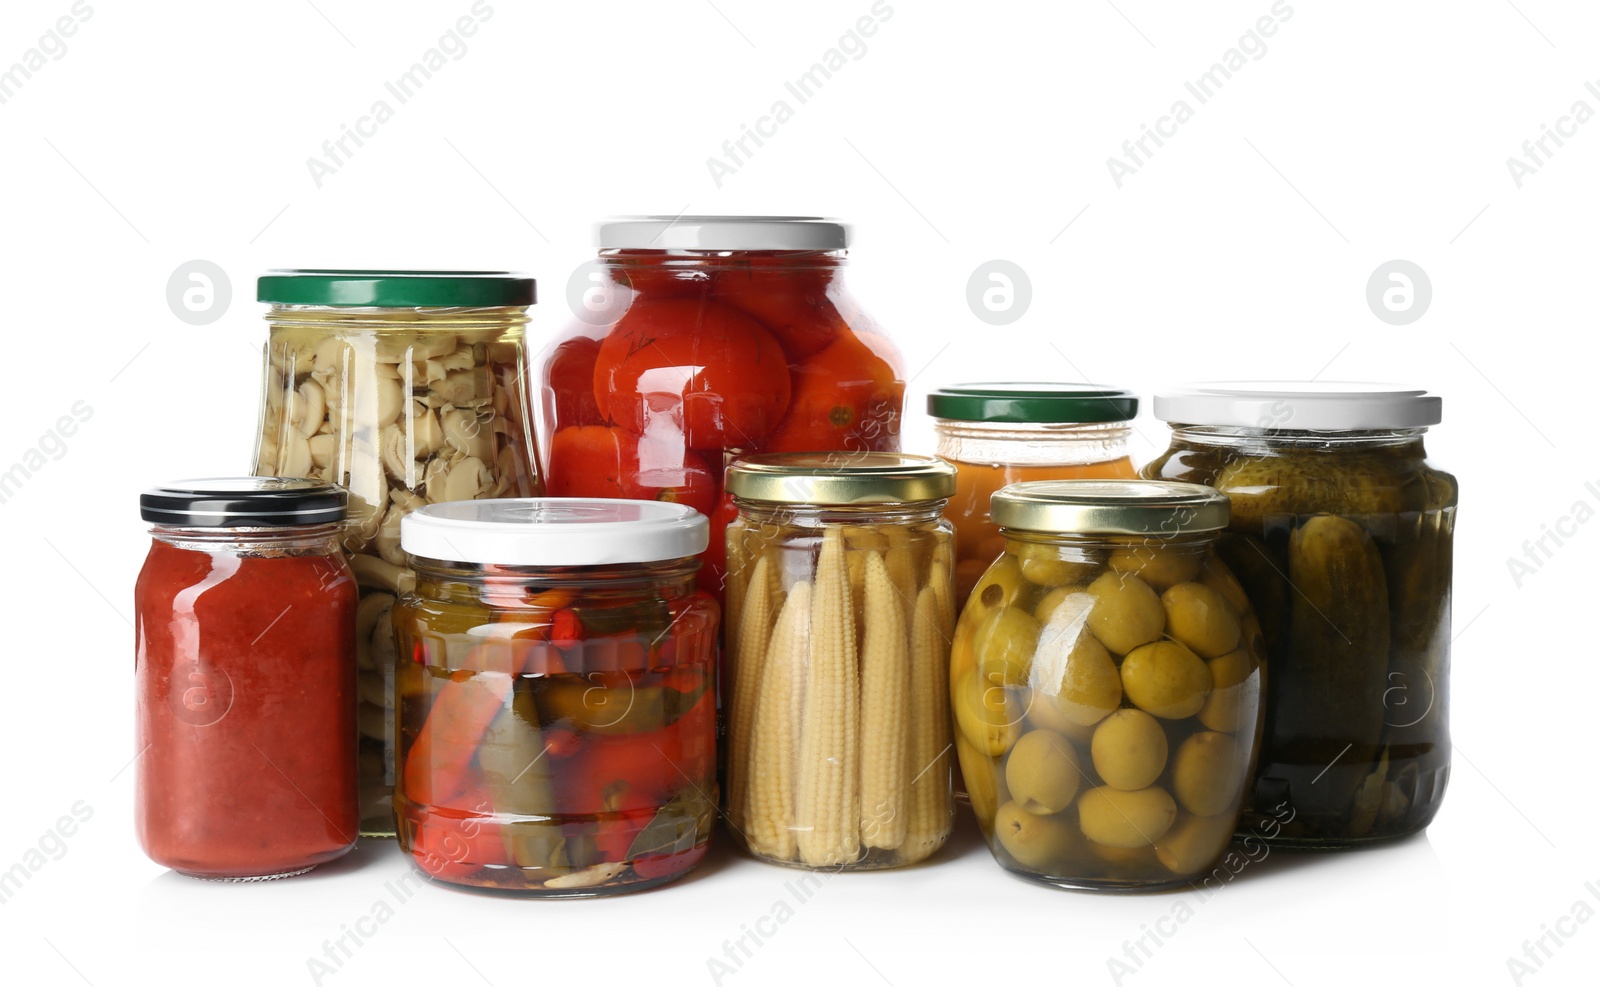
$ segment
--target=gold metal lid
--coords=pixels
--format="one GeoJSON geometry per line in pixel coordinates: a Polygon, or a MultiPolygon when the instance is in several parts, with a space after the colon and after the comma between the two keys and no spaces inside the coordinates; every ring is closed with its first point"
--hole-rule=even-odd
{"type": "Polygon", "coordinates": [[[741,499],[788,504],[845,505],[930,501],[946,499],[955,491],[955,468],[943,460],[932,456],[879,452],[817,452],[755,455],[738,459],[727,468],[726,490],[741,499]]]}
{"type": "Polygon", "coordinates": [[[1050,533],[1167,535],[1218,530],[1227,526],[1231,509],[1226,495],[1202,485],[1168,480],[1089,480],[1030,481],[1007,485],[991,497],[991,517],[999,527],[1050,533]]]}

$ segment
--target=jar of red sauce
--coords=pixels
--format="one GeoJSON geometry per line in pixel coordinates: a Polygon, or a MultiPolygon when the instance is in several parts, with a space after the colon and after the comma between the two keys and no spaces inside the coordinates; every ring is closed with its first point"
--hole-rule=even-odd
{"type": "Polygon", "coordinates": [[[899,350],[847,292],[843,279],[850,230],[841,223],[798,217],[682,216],[630,219],[601,225],[599,257],[575,277],[571,302],[578,319],[544,355],[541,370],[548,492],[552,495],[663,500],[684,503],[712,517],[713,528],[700,585],[720,595],[724,572],[723,529],[736,513],[721,487],[724,467],[737,456],[759,452],[899,451],[905,381],[899,350]]]}
{"type": "Polygon", "coordinates": [[[139,752],[136,809],[137,838],[151,860],[190,876],[224,881],[257,881],[298,875],[351,850],[357,836],[354,620],[358,588],[337,542],[348,499],[344,489],[315,481],[272,477],[186,481],[150,490],[141,496],[141,516],[152,525],[152,545],[136,584],[136,732],[139,752]]]}
{"type": "Polygon", "coordinates": [[[456,502],[422,507],[403,519],[401,538],[418,581],[394,608],[400,748],[394,801],[399,841],[421,871],[437,881],[530,896],[581,897],[640,890],[678,878],[698,863],[708,848],[716,804],[714,653],[719,607],[694,581],[709,530],[706,518],[685,506],[655,502],[531,498],[456,502]]]}

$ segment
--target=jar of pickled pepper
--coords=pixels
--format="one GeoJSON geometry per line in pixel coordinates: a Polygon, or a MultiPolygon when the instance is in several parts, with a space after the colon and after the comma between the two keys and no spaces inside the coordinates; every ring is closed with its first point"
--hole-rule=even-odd
{"type": "Polygon", "coordinates": [[[270,305],[255,473],[317,478],[349,489],[349,517],[340,538],[362,590],[356,629],[358,663],[362,834],[393,835],[394,736],[393,644],[388,611],[411,579],[400,543],[400,519],[417,506],[445,501],[540,494],[522,340],[535,290],[533,279],[507,273],[292,270],[272,272],[258,280],[258,299],[270,305]]]}
{"type": "Polygon", "coordinates": [[[258,881],[297,875],[348,853],[357,838],[354,634],[357,586],[337,542],[346,503],[345,490],[318,482],[288,477],[189,480],[150,490],[140,497],[141,516],[151,524],[152,544],[136,583],[136,740],[139,749],[135,814],[138,841],[151,860],[190,876],[223,881],[258,881]]]}
{"type": "Polygon", "coordinates": [[[716,813],[714,656],[719,606],[694,585],[709,522],[686,506],[654,502],[534,498],[459,502],[422,507],[402,520],[402,540],[418,579],[395,607],[400,744],[395,802],[400,844],[424,873],[442,882],[544,897],[581,897],[644,889],[682,876],[705,855],[716,813]]]}
{"type": "Polygon", "coordinates": [[[1260,737],[1264,650],[1249,599],[1213,550],[1218,533],[1228,523],[1227,498],[1202,485],[1136,480],[1025,481],[996,493],[990,508],[1006,544],[965,603],[952,643],[949,689],[957,728],[955,744],[973,809],[997,860],[1011,872],[1039,883],[1074,889],[1150,890],[1183,885],[1213,868],[1232,840],[1260,737]]]}
{"type": "Polygon", "coordinates": [[[849,293],[843,280],[850,230],[840,223],[800,217],[680,216],[619,220],[600,226],[600,252],[574,310],[578,318],[540,360],[549,488],[551,495],[656,499],[687,504],[712,517],[711,545],[700,585],[720,596],[723,583],[723,529],[734,513],[722,489],[723,469],[734,457],[751,453],[797,451],[897,451],[905,385],[900,353],[890,339],[849,293]]]}
{"type": "Polygon", "coordinates": [[[1138,398],[1129,391],[1087,384],[1029,383],[982,383],[950,386],[929,393],[926,405],[938,438],[937,454],[957,467],[956,491],[946,512],[956,530],[956,598],[964,600],[980,576],[1003,549],[1003,539],[990,516],[990,499],[995,492],[1011,483],[1035,480],[1090,478],[1134,478],[1137,474],[1128,452],[1129,423],[1138,415],[1138,398]]]}
{"type": "Polygon", "coordinates": [[[1379,383],[1212,383],[1157,394],[1154,412],[1173,427],[1171,449],[1144,468],[1145,475],[1206,483],[1230,496],[1232,521],[1217,545],[1256,605],[1271,660],[1264,745],[1243,830],[1285,845],[1333,849],[1412,834],[1428,826],[1442,802],[1450,771],[1448,708],[1453,530],[1459,490],[1456,478],[1429,462],[1423,435],[1441,420],[1441,399],[1423,391],[1379,383]]]}
{"type": "Polygon", "coordinates": [[[954,486],[954,468],[934,457],[887,453],[777,454],[738,459],[727,471],[727,484],[740,513],[727,530],[729,707],[727,815],[736,837],[759,859],[791,866],[840,870],[902,866],[930,857],[949,837],[953,814],[945,674],[953,612],[951,531],[941,512],[954,486]]]}

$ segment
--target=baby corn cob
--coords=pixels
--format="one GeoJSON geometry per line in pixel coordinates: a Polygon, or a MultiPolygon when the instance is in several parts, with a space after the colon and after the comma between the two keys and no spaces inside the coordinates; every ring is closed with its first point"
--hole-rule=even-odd
{"type": "Polygon", "coordinates": [[[952,581],[952,572],[948,546],[941,545],[935,549],[930,567],[928,586],[933,589],[936,595],[935,617],[941,638],[948,643],[954,629],[956,609],[953,600],[954,591],[952,581]]]}
{"type": "Polygon", "coordinates": [[[745,826],[742,812],[747,796],[750,732],[773,629],[774,605],[768,573],[770,566],[768,558],[764,555],[759,558],[744,585],[746,595],[740,603],[740,624],[729,629],[729,666],[733,674],[733,697],[729,727],[728,766],[730,793],[729,804],[735,827],[745,826]]]}
{"type": "Polygon", "coordinates": [[[915,607],[918,588],[917,573],[918,566],[917,549],[908,530],[901,525],[885,525],[885,532],[889,545],[885,559],[891,579],[897,590],[898,600],[904,614],[910,615],[915,607]]]}
{"type": "Polygon", "coordinates": [[[797,692],[810,660],[810,616],[812,595],[810,582],[795,582],[782,608],[772,635],[758,694],[758,704],[751,728],[748,767],[748,795],[743,812],[743,832],[751,852],[785,862],[796,858],[794,773],[796,737],[799,729],[797,692]]]}
{"type": "Polygon", "coordinates": [[[860,826],[864,846],[895,851],[904,841],[907,830],[907,786],[909,695],[908,643],[903,609],[883,556],[874,552],[865,554],[865,624],[861,657],[861,687],[860,826]]]}
{"type": "Polygon", "coordinates": [[[825,531],[817,565],[816,584],[811,602],[812,653],[802,723],[797,806],[797,841],[803,862],[814,867],[852,863],[859,853],[857,743],[858,687],[854,619],[843,536],[838,526],[828,526],[825,531]]]}
{"type": "Polygon", "coordinates": [[[909,751],[910,816],[901,854],[901,862],[910,863],[931,855],[947,839],[951,820],[949,757],[950,732],[946,659],[948,646],[941,630],[940,599],[936,584],[923,588],[918,596],[911,633],[909,702],[916,711],[911,723],[909,751]]]}

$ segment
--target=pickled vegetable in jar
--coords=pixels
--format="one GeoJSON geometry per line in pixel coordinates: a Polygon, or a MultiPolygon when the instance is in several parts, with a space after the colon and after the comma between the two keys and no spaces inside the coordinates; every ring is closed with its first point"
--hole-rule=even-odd
{"type": "Polygon", "coordinates": [[[500,272],[274,271],[258,280],[258,300],[271,304],[255,473],[310,477],[344,485],[350,492],[349,516],[341,539],[362,590],[356,632],[359,666],[359,752],[363,835],[393,835],[394,725],[393,643],[388,611],[411,579],[400,543],[400,519],[423,504],[466,499],[539,495],[542,491],[536,467],[532,413],[525,381],[523,334],[535,289],[532,279],[500,272]]]}
{"type": "Polygon", "coordinates": [[[1151,890],[1184,885],[1212,871],[1232,840],[1260,737],[1265,650],[1250,602],[1213,547],[1228,520],[1227,499],[1202,485],[1135,480],[1024,481],[996,493],[990,507],[1006,544],[968,598],[955,631],[950,666],[950,696],[956,727],[955,745],[971,804],[997,861],[1007,870],[1038,883],[1073,889],[1151,890]]]}
{"type": "Polygon", "coordinates": [[[1011,483],[1035,480],[1091,478],[1133,478],[1137,475],[1126,446],[1132,420],[1138,415],[1138,397],[1125,390],[1085,384],[1026,383],[988,383],[951,386],[931,392],[926,403],[938,437],[937,454],[957,466],[956,490],[947,509],[956,537],[956,591],[965,600],[979,577],[1003,549],[1003,539],[990,516],[990,499],[995,492],[1011,483]]]}
{"type": "Polygon", "coordinates": [[[417,574],[416,585],[394,606],[400,742],[395,804],[400,844],[421,871],[440,882],[545,897],[583,897],[644,889],[681,877],[705,856],[715,816],[716,781],[714,656],[719,606],[694,583],[709,523],[688,507],[650,502],[531,498],[451,503],[424,507],[402,520],[402,539],[417,574]]]}
{"type": "Polygon", "coordinates": [[[883,453],[775,454],[737,460],[726,479],[740,513],[728,529],[728,756],[727,815],[734,834],[755,857],[777,864],[838,870],[887,868],[913,863],[931,856],[948,838],[952,821],[949,720],[944,686],[953,613],[951,530],[940,514],[954,484],[954,468],[933,457],[883,453]]]}
{"type": "Polygon", "coordinates": [[[899,441],[905,383],[901,359],[894,344],[847,292],[843,279],[849,230],[843,224],[794,217],[680,216],[607,222],[600,229],[600,253],[576,311],[579,320],[542,356],[541,378],[549,487],[551,495],[654,499],[686,504],[712,517],[713,531],[700,585],[721,597],[724,574],[722,531],[733,512],[722,491],[723,468],[737,455],[784,451],[896,451],[899,441]]]}
{"type": "Polygon", "coordinates": [[[1146,475],[1207,483],[1231,497],[1232,521],[1217,550],[1233,567],[1257,608],[1271,659],[1266,734],[1252,801],[1241,830],[1282,844],[1330,849],[1404,836],[1427,827],[1440,806],[1449,776],[1448,692],[1453,531],[1458,492],[1456,479],[1428,462],[1423,435],[1441,419],[1441,400],[1422,391],[1375,384],[1230,384],[1201,385],[1156,396],[1155,414],[1173,425],[1172,448],[1145,468],[1146,475]]]}
{"type": "Polygon", "coordinates": [[[152,525],[152,544],[135,586],[137,787],[135,815],[139,843],[152,861],[191,876],[226,881],[256,881],[293,876],[346,854],[357,840],[354,622],[358,590],[337,541],[347,497],[338,487],[294,478],[240,478],[187,481],[150,490],[141,496],[141,516],[152,525]]]}

